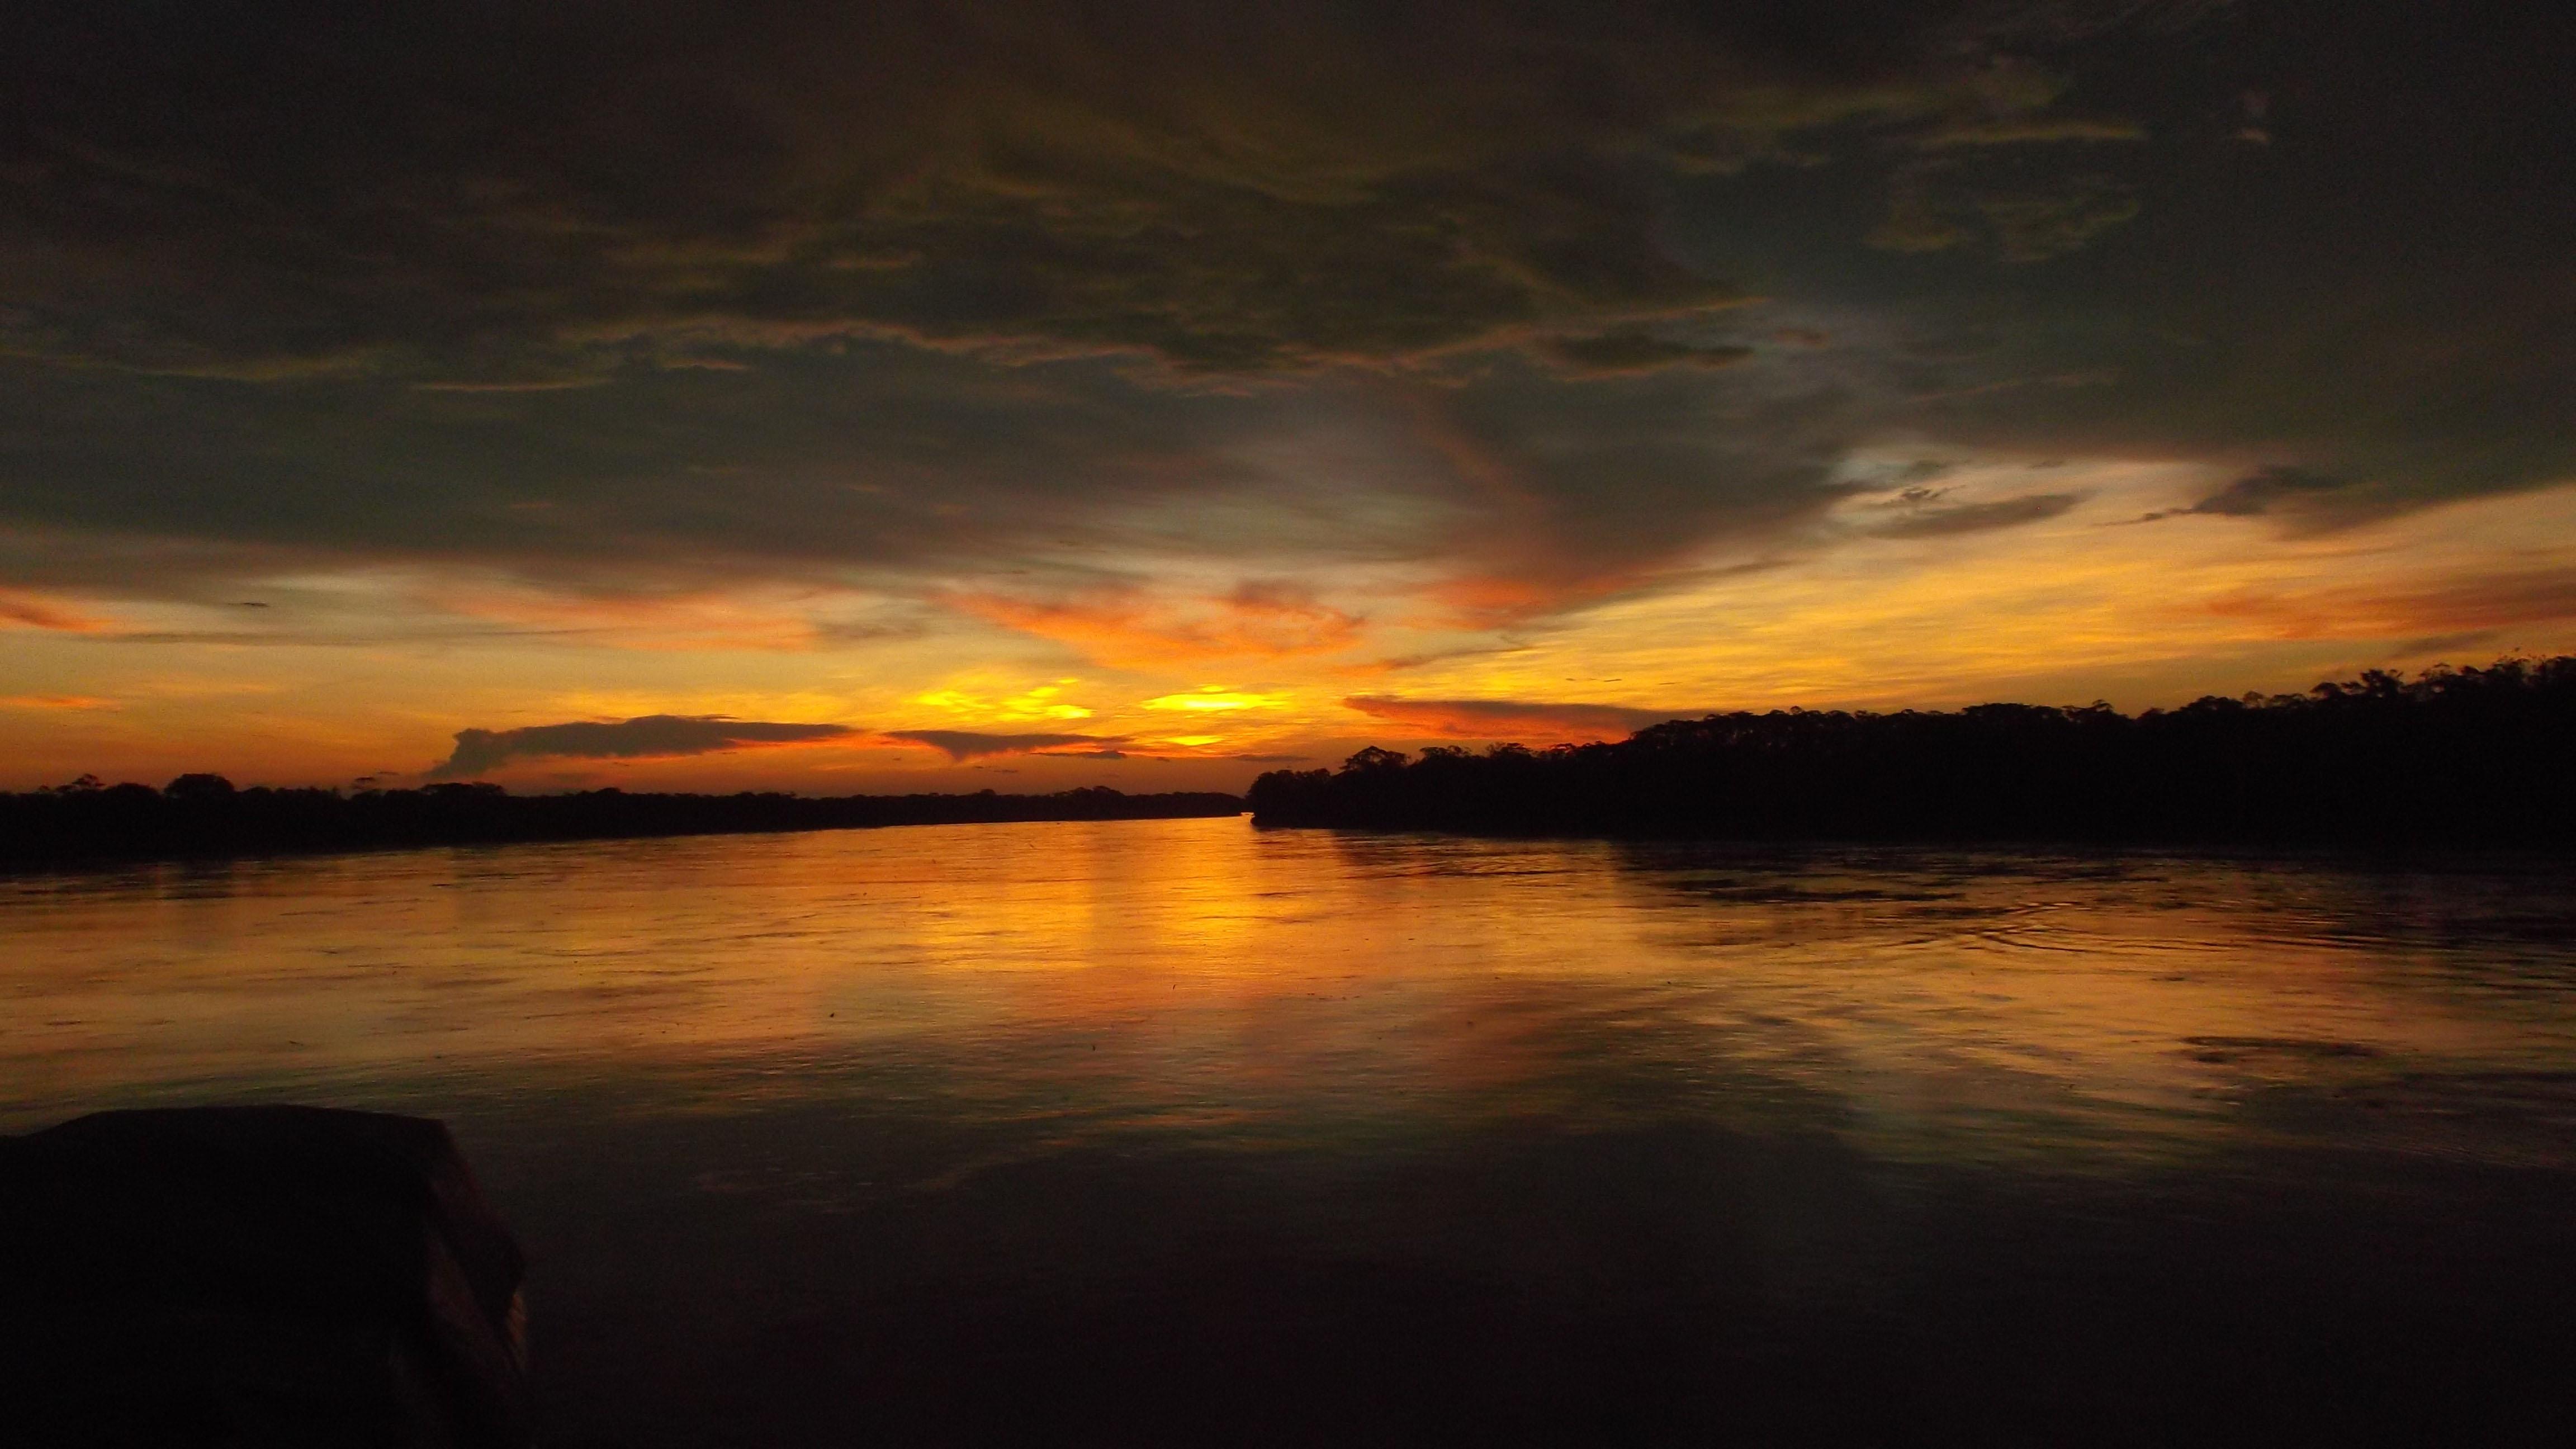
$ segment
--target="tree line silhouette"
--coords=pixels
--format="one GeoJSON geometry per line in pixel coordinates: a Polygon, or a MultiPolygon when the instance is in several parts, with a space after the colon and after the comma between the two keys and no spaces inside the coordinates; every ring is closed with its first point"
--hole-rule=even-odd
{"type": "Polygon", "coordinates": [[[1417,758],[1375,747],[1353,754],[1340,770],[1270,771],[1248,793],[1256,824],[1491,832],[1839,839],[2564,843],[2576,840],[2576,655],[2464,669],[2438,667],[2411,679],[2380,670],[2287,696],[2206,697],[2179,708],[2127,716],[2109,708],[1987,704],[1955,711],[1730,713],[1653,725],[1620,742],[1544,749],[1431,747],[1417,758]]]}
{"type": "Polygon", "coordinates": [[[158,789],[139,784],[103,785],[93,777],[29,793],[0,794],[0,865],[26,867],[94,861],[453,844],[793,831],[899,825],[1219,816],[1241,813],[1241,798],[1211,791],[1130,795],[1103,786],[1045,794],[922,794],[891,796],[806,797],[782,793],[701,794],[629,793],[613,788],[557,795],[513,796],[496,784],[433,784],[417,790],[237,789],[222,776],[189,773],[158,789]]]}

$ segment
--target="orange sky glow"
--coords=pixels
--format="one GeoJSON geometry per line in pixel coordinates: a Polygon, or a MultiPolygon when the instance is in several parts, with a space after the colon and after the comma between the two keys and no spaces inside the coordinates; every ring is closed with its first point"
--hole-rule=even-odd
{"type": "Polygon", "coordinates": [[[1362,746],[1581,742],[1708,710],[2108,702],[2125,710],[2576,647],[2576,302],[2567,209],[2527,160],[2570,153],[2549,30],[2464,22],[2446,33],[2505,79],[2457,84],[2398,17],[2197,3],[1893,7],[1774,23],[1760,6],[1328,7],[982,0],[957,8],[748,1],[610,23],[588,8],[462,10],[292,51],[223,19],[48,21],[29,32],[43,70],[0,164],[0,788],[218,772],[244,783],[871,791],[1240,788],[1265,768],[1332,765],[1362,746]]]}
{"type": "MultiPolygon", "coordinates": [[[[1534,623],[1491,628],[1442,582],[1368,581],[1284,601],[1260,590],[1006,606],[990,596],[932,595],[915,638],[841,641],[829,621],[882,599],[760,586],[674,598],[562,597],[419,574],[276,579],[267,591],[426,636],[345,643],[261,637],[215,607],[30,598],[10,622],[11,693],[0,697],[0,741],[19,789],[91,772],[155,781],[194,768],[272,784],[406,783],[438,761],[462,721],[493,729],[664,713],[848,725],[843,737],[673,758],[514,760],[488,776],[516,788],[881,790],[1237,788],[1262,769],[1332,763],[1359,746],[1516,740],[1535,745],[1615,738],[1654,718],[1748,707],[1950,707],[1995,698],[2146,709],[2210,693],[2289,689],[2350,671],[2576,649],[2576,486],[2472,500],[2373,525],[2302,537],[2261,518],[2139,518],[2207,487],[2209,470],[2195,465],[2072,460],[2044,470],[2051,487],[2083,500],[2048,521],[1967,541],[1906,539],[1873,532],[1894,496],[1860,493],[1764,558],[1681,560],[1653,584],[1534,623]],[[1086,741],[960,758],[888,731],[1082,735],[1086,741]],[[537,629],[459,643],[496,620],[537,629]]],[[[1997,459],[1954,473],[1954,498],[2023,487],[2031,464],[1997,459]]]]}

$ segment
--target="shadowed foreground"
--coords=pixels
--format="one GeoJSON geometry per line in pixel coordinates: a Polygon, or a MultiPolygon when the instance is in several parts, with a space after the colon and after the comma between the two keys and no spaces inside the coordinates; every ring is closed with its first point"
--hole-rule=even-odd
{"type": "Polygon", "coordinates": [[[407,1449],[514,1449],[529,1442],[530,1414],[522,1363],[519,1248],[483,1200],[442,1124],[417,1118],[292,1106],[101,1112],[0,1145],[0,1370],[7,1435],[29,1445],[403,1446],[407,1449]]]}
{"type": "Polygon", "coordinates": [[[1341,771],[1268,772],[1248,795],[1257,824],[1760,839],[2556,844],[2576,840],[2576,656],[2431,672],[2411,682],[2379,671],[2299,695],[2205,698],[2179,709],[2126,717],[2101,704],[2081,709],[1993,703],[1955,712],[1726,714],[1654,725],[1623,742],[1546,750],[1430,748],[1417,761],[1380,748],[1354,754],[1341,771]]]}
{"type": "Polygon", "coordinates": [[[664,1216],[685,1195],[593,1181],[580,1217],[624,1273],[654,1276],[652,1341],[684,1355],[603,1361],[597,1344],[549,1339],[531,1392],[519,1360],[517,1248],[480,1200],[439,1123],[369,1113],[253,1108],[104,1113],[2,1144],[8,1429],[42,1445],[525,1449],[543,1427],[547,1361],[624,1402],[583,1415],[630,1421],[616,1438],[536,1436],[536,1445],[1117,1444],[1175,1445],[2137,1443],[2547,1444],[2571,1407],[2564,1255],[2514,1256],[2548,1239],[2564,1193],[2543,1178],[2419,1169],[2381,1177],[2370,1213],[2352,1214],[2354,1162],[2323,1155],[2306,1164],[2322,1186],[2161,1205],[2061,1180],[2038,1202],[1946,1175],[1898,1187],[1831,1140],[1678,1128],[1470,1136],[1440,1163],[1349,1181],[1353,1197],[1401,1201],[1417,1243],[1359,1240],[1323,1254],[1290,1235],[1258,1172],[1218,1159],[1077,1157],[999,1170],[873,1245],[803,1231],[760,1246],[849,1295],[810,1314],[739,1296],[762,1282],[703,1252],[703,1224],[664,1216]],[[1890,1190],[1910,1198],[1908,1228],[1890,1239],[1890,1190]],[[2480,1205],[2473,1223],[2440,1212],[2466,1189],[2480,1205]],[[1784,1297],[1784,1277],[1842,1287],[1784,1297]],[[2106,1242],[2103,1213],[2132,1225],[2106,1242]],[[694,1262],[652,1264],[685,1244],[694,1262]]]}

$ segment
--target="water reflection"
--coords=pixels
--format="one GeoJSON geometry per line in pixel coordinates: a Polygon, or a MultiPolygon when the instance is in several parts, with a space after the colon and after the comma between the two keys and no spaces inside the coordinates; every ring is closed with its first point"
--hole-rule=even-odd
{"type": "MultiPolygon", "coordinates": [[[[1,979],[16,1023],[0,1061],[0,1089],[21,1124],[103,1103],[209,1089],[256,1095],[506,1068],[690,1077],[711,1095],[831,1096],[838,1068],[917,1069],[946,1081],[960,1111],[1079,1106],[1123,1130],[1234,1133],[1539,1110],[1730,1116],[1833,1105],[1837,1125],[1892,1153],[2159,1152],[2222,1132],[2290,1129],[2258,1109],[2268,1093],[2419,1095],[2425,1079],[2538,1081],[2576,1058],[2576,955],[2568,892],[2547,861],[2360,869],[2309,860],[1887,851],[1798,852],[1263,833],[1223,820],[989,827],[416,853],[18,880],[0,888],[12,949],[1,979]]],[[[2551,1151],[2550,1134],[2504,1132],[2447,1151],[2551,1151]]]]}
{"type": "MultiPolygon", "coordinates": [[[[2171,1387],[2221,1374],[2278,1318],[2170,1295],[2215,1263],[2288,1306],[2275,1358],[2344,1382],[2351,1353],[2294,1327],[2358,1291],[2330,1262],[2392,1250],[2419,1279],[2372,1281],[2376,1316],[2561,1284],[2576,1079],[2576,896],[2554,863],[1685,847],[1255,832],[1236,819],[974,827],[435,851],[0,881],[0,1093],[11,1129],[134,1102],[294,1098],[448,1116],[533,1244],[559,1414],[572,1429],[673,1444],[907,1423],[956,1439],[1063,1422],[960,1407],[979,1363],[1086,1403],[1101,1436],[1196,1437],[1257,1401],[1300,1437],[1459,1426],[1457,1395],[1479,1394],[1487,1425],[1600,1424],[1611,1394],[1645,1434],[1779,1428],[1788,1383],[1842,1401],[1833,1363],[1869,1358],[1894,1397],[1847,1405],[1853,1432],[1937,1409],[2000,1431],[2096,1416],[2116,1390],[2183,1424],[2171,1387]],[[2086,1343],[2085,1389],[1996,1400],[1996,1357],[2086,1343]],[[1288,1378],[1264,1388],[1138,1395],[1214,1357],[1288,1378]],[[1340,1384],[1321,1398],[1286,1381],[1318,1372],[1340,1384]]],[[[2566,1336],[2563,1309],[2476,1371],[2492,1406],[2530,1399],[2493,1378],[2566,1336]]],[[[2413,1423],[2384,1402],[2354,1423],[2413,1423]]]]}

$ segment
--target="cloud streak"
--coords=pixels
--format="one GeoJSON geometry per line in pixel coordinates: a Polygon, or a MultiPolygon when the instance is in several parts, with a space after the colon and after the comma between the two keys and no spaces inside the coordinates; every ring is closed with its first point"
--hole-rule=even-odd
{"type": "Polygon", "coordinates": [[[2082,501],[2081,495],[2070,493],[2037,493],[1979,502],[1944,505],[1926,503],[1906,508],[1898,516],[1869,530],[1881,537],[1908,539],[1943,538],[1994,531],[2040,522],[2064,514],[2082,501]]]}
{"type": "Polygon", "coordinates": [[[1680,712],[1597,704],[1485,699],[1408,699],[1385,696],[1351,696],[1342,701],[1348,708],[1421,735],[1472,740],[1514,740],[1543,743],[1576,742],[1623,738],[1641,728],[1681,716],[1680,712]]]}
{"type": "Polygon", "coordinates": [[[882,732],[885,740],[928,746],[959,762],[993,755],[1068,751],[1081,747],[1078,752],[1115,758],[1120,757],[1117,747],[1127,743],[1127,737],[1045,732],[1003,733],[931,729],[882,732]]]}
{"type": "Polygon", "coordinates": [[[813,742],[850,736],[856,732],[844,724],[747,721],[721,716],[649,715],[616,722],[573,722],[496,731],[476,728],[458,731],[451,756],[428,770],[428,779],[439,780],[476,777],[518,760],[554,758],[611,759],[695,756],[760,745],[813,742]]]}
{"type": "Polygon", "coordinates": [[[2134,521],[2149,522],[2184,516],[2256,517],[2290,508],[2323,509],[2338,501],[2338,495],[2349,497],[2350,480],[2291,465],[2271,465],[2234,480],[2187,507],[2151,512],[2134,521]]]}
{"type": "Polygon", "coordinates": [[[1359,642],[1364,619],[1319,601],[1307,588],[1275,581],[1254,581],[1213,597],[1170,597],[1133,585],[1098,587],[1050,597],[1000,592],[961,592],[944,596],[942,602],[975,618],[1064,645],[1092,661],[1120,665],[1150,666],[1238,658],[1276,658],[1334,653],[1359,642]]]}
{"type": "Polygon", "coordinates": [[[1743,362],[1754,354],[1752,348],[1736,344],[1701,345],[1659,336],[1641,329],[1625,329],[1584,336],[1545,338],[1535,344],[1537,352],[1570,374],[1583,377],[1634,376],[1673,367],[1724,368],[1743,362]]]}
{"type": "Polygon", "coordinates": [[[87,633],[103,630],[106,626],[100,622],[47,599],[19,591],[0,589],[0,627],[22,627],[56,632],[87,633]]]}

